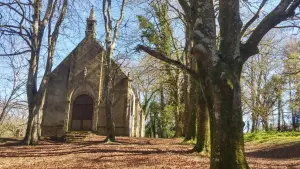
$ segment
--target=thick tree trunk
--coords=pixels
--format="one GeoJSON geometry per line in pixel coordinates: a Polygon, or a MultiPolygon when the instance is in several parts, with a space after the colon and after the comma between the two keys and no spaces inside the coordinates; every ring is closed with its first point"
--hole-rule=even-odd
{"type": "Polygon", "coordinates": [[[178,107],[175,107],[174,113],[175,115],[175,133],[174,137],[180,137],[182,134],[182,128],[180,123],[180,119],[179,115],[180,117],[178,107]]]}
{"type": "Polygon", "coordinates": [[[203,95],[201,91],[198,87],[197,92],[198,97],[197,102],[198,107],[197,114],[197,140],[194,150],[198,152],[202,152],[206,154],[210,152],[210,136],[209,115],[206,103],[203,95]]]}
{"type": "Polygon", "coordinates": [[[109,85],[110,83],[112,88],[114,84],[112,80],[111,79],[111,64],[112,50],[111,45],[109,39],[107,40],[106,38],[107,48],[106,46],[105,61],[106,66],[105,68],[104,83],[103,87],[104,93],[103,91],[104,97],[105,110],[106,118],[106,139],[103,141],[108,142],[114,142],[115,140],[115,126],[113,117],[112,112],[112,102],[113,100],[111,90],[113,89],[109,88],[109,85]]]}
{"type": "Polygon", "coordinates": [[[36,131],[38,140],[40,140],[41,136],[41,128],[43,112],[45,101],[48,83],[48,78],[47,76],[45,83],[43,87],[41,85],[42,90],[38,92],[41,92],[41,96],[40,97],[42,98],[38,99],[37,107],[35,111],[36,117],[36,131]]]}
{"type": "Polygon", "coordinates": [[[211,140],[211,169],[219,169],[223,168],[238,169],[249,169],[246,159],[244,155],[244,144],[243,129],[244,123],[242,118],[241,97],[240,80],[240,76],[241,68],[230,68],[225,64],[221,64],[216,68],[216,72],[210,77],[212,83],[208,83],[209,86],[205,86],[205,91],[207,88],[209,92],[206,98],[210,107],[210,118],[211,140]]]}
{"type": "MultiPolygon", "coordinates": [[[[37,59],[33,59],[32,62],[30,71],[28,81],[29,79],[28,84],[35,84],[33,85],[27,85],[28,103],[30,108],[29,109],[28,121],[25,138],[23,143],[27,145],[32,144],[36,144],[40,138],[41,136],[41,126],[43,111],[46,94],[48,85],[49,77],[49,75],[51,71],[52,65],[53,53],[49,53],[45,72],[41,83],[38,91],[35,90],[37,90],[36,86],[36,79],[37,73],[36,71],[37,67],[35,63],[37,59]],[[31,78],[34,77],[36,78],[31,78]]],[[[39,57],[34,57],[37,58],[39,57]]]]}
{"type": "Polygon", "coordinates": [[[28,107],[28,118],[26,131],[25,136],[23,140],[23,144],[28,145],[32,145],[37,143],[38,142],[37,127],[37,116],[35,100],[34,97],[30,102],[28,107]]]}
{"type": "Polygon", "coordinates": [[[178,100],[178,96],[176,93],[175,97],[176,101],[177,99],[176,103],[174,104],[175,108],[174,112],[175,116],[175,133],[174,137],[181,137],[183,133],[183,128],[181,116],[178,103],[177,101],[180,101],[178,100]]]}
{"type": "MultiPolygon", "coordinates": [[[[28,106],[28,118],[26,131],[25,136],[23,140],[23,144],[28,145],[33,144],[37,142],[38,141],[33,139],[37,137],[31,137],[34,136],[34,130],[36,114],[35,115],[36,104],[37,86],[36,87],[37,72],[38,66],[37,68],[38,62],[38,51],[34,51],[36,52],[32,52],[30,61],[29,62],[30,66],[29,67],[27,82],[27,89],[26,87],[28,106]]],[[[36,43],[38,42],[34,41],[32,42],[36,43]]]]}
{"type": "Polygon", "coordinates": [[[33,125],[31,135],[31,143],[29,144],[34,145],[38,144],[39,139],[38,136],[37,130],[38,126],[37,123],[38,119],[38,115],[35,111],[33,121],[33,125]]]}
{"type": "MultiPolygon", "coordinates": [[[[191,80],[191,91],[194,91],[189,93],[190,94],[189,96],[190,104],[188,110],[188,122],[185,138],[184,142],[195,138],[196,132],[196,114],[197,114],[199,110],[197,110],[199,106],[197,102],[199,96],[197,91],[196,80],[192,79],[191,80]]],[[[202,121],[198,121],[198,123],[202,123],[202,121]]],[[[199,131],[198,132],[199,134],[199,131]]]]}
{"type": "Polygon", "coordinates": [[[109,85],[110,79],[110,63],[107,62],[110,62],[110,58],[109,57],[106,61],[107,66],[105,70],[104,85],[104,89],[105,105],[106,123],[106,132],[107,136],[105,140],[105,142],[114,142],[115,140],[115,126],[112,114],[112,101],[111,101],[109,85]]]}
{"type": "Polygon", "coordinates": [[[23,144],[28,145],[30,145],[32,140],[32,132],[34,124],[34,116],[33,107],[32,109],[29,105],[28,116],[28,118],[26,131],[25,136],[23,140],[23,144]]]}
{"type": "Polygon", "coordinates": [[[23,144],[28,145],[33,145],[37,144],[39,139],[38,128],[39,128],[38,123],[39,117],[38,115],[36,103],[34,102],[35,104],[30,105],[29,112],[28,110],[29,115],[28,116],[28,121],[25,136],[23,140],[23,144]]]}
{"type": "Polygon", "coordinates": [[[171,105],[174,106],[174,110],[175,124],[175,133],[174,137],[181,137],[183,133],[182,115],[182,111],[181,113],[179,106],[180,102],[180,97],[178,83],[178,75],[176,75],[175,81],[176,83],[171,85],[171,96],[170,101],[171,99],[171,105]]]}

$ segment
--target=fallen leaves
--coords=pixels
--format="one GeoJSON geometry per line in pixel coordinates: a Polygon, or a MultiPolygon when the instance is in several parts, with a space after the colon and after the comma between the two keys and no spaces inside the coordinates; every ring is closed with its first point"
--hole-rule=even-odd
{"type": "MultiPolygon", "coordinates": [[[[182,145],[180,139],[164,139],[142,138],[117,137],[117,142],[113,143],[103,143],[104,137],[102,136],[92,135],[85,141],[77,143],[59,143],[47,141],[41,141],[39,145],[35,146],[5,146],[0,147],[0,168],[20,168],[24,169],[29,168],[37,169],[44,168],[115,168],[144,168],[148,169],[159,168],[199,168],[204,169],[209,168],[209,158],[201,156],[197,153],[192,153],[193,145],[182,145]]],[[[282,153],[288,153],[293,150],[296,153],[290,158],[283,158],[284,154],[278,155],[279,150],[273,149],[267,149],[259,150],[247,149],[247,157],[249,164],[252,168],[289,168],[293,169],[300,168],[300,161],[299,144],[298,149],[295,147],[284,147],[282,153]],[[277,153],[277,155],[272,156],[273,153],[277,153]],[[266,156],[264,153],[271,154],[266,156]]]]}

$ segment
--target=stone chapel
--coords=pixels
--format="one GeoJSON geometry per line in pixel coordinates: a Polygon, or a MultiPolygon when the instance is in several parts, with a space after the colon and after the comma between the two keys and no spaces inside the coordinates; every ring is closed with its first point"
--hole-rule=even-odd
{"type": "MultiPolygon", "coordinates": [[[[104,49],[100,42],[96,41],[96,21],[94,17],[94,9],[92,9],[89,18],[87,18],[86,32],[86,36],[75,48],[52,72],[50,76],[48,90],[46,95],[42,121],[42,136],[62,136],[71,131],[89,131],[101,135],[106,135],[106,119],[103,94],[103,85],[105,64],[104,55],[104,49]]],[[[139,100],[131,86],[131,81],[127,75],[120,69],[117,63],[113,61],[112,66],[116,69],[114,72],[114,84],[113,91],[114,99],[112,111],[115,125],[115,130],[116,136],[125,136],[144,137],[145,127],[145,119],[140,105],[139,100]]]]}

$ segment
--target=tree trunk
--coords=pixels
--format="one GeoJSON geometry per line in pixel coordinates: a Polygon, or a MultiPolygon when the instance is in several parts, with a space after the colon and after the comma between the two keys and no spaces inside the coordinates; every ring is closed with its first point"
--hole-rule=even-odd
{"type": "MultiPolygon", "coordinates": [[[[251,113],[252,124],[251,133],[255,132],[256,130],[257,113],[256,108],[257,105],[255,104],[259,101],[255,99],[258,97],[255,97],[255,89],[254,78],[255,78],[254,76],[254,72],[253,67],[255,66],[253,60],[251,62],[250,79],[251,77],[250,82],[251,98],[251,109],[252,115],[251,113]]],[[[258,91],[256,94],[258,95],[259,93],[258,91]]],[[[260,87],[259,85],[258,88],[260,87]]]]}
{"type": "Polygon", "coordinates": [[[241,97],[240,80],[241,68],[229,68],[226,64],[218,63],[221,65],[217,65],[216,70],[210,77],[212,83],[207,83],[204,90],[209,92],[206,98],[209,105],[210,110],[211,148],[211,169],[219,169],[223,168],[238,169],[249,169],[246,159],[244,155],[244,144],[243,129],[244,123],[242,118],[241,97]]]}
{"type": "Polygon", "coordinates": [[[23,144],[28,145],[30,145],[32,142],[32,132],[34,124],[34,112],[32,107],[30,106],[29,105],[28,114],[28,118],[26,131],[25,136],[23,140],[23,144]]]}
{"type": "Polygon", "coordinates": [[[27,82],[27,95],[28,107],[29,111],[27,128],[25,137],[23,141],[26,144],[35,144],[39,139],[41,135],[41,128],[40,130],[41,119],[45,98],[48,82],[48,77],[51,71],[53,63],[53,57],[57,39],[59,34],[59,30],[64,18],[67,9],[68,1],[64,0],[63,4],[52,34],[51,33],[51,20],[54,14],[53,11],[56,7],[58,1],[48,1],[46,13],[43,19],[41,19],[41,15],[42,1],[38,0],[33,2],[33,16],[32,35],[30,38],[31,44],[32,46],[31,57],[29,61],[29,68],[27,82]],[[43,41],[44,31],[46,26],[48,22],[48,54],[46,67],[45,71],[39,90],[37,90],[37,77],[39,66],[39,59],[42,41],[43,41]]]}
{"type": "Polygon", "coordinates": [[[184,80],[182,88],[183,94],[184,111],[184,116],[183,120],[184,124],[184,129],[183,129],[185,137],[185,140],[190,140],[191,138],[191,136],[189,134],[189,126],[190,115],[191,117],[189,109],[190,103],[189,94],[190,96],[189,84],[190,80],[188,74],[185,72],[183,72],[183,76],[184,80]]]}
{"type": "Polygon", "coordinates": [[[39,141],[41,137],[41,128],[43,112],[46,96],[48,86],[48,74],[46,78],[47,80],[43,82],[45,82],[45,83],[43,87],[42,86],[39,88],[44,88],[40,91],[41,93],[41,97],[38,102],[36,112],[35,111],[37,121],[36,122],[37,127],[36,125],[36,127],[37,137],[39,141]]]}
{"type": "Polygon", "coordinates": [[[110,142],[108,141],[114,142],[115,140],[115,126],[112,114],[112,101],[111,101],[109,85],[110,79],[110,57],[108,58],[106,58],[106,62],[107,66],[105,70],[104,85],[104,89],[105,105],[106,123],[106,131],[107,136],[105,140],[105,142],[110,142]]]}
{"type": "Polygon", "coordinates": [[[154,114],[152,120],[153,118],[152,122],[152,126],[153,136],[155,139],[157,135],[156,128],[156,114],[154,111],[153,114],[154,114]]]}
{"type": "MultiPolygon", "coordinates": [[[[197,91],[196,80],[192,79],[191,80],[191,91],[194,91],[189,93],[190,94],[189,96],[190,104],[188,110],[188,122],[187,129],[184,142],[185,141],[188,141],[195,138],[196,130],[196,114],[197,114],[199,110],[196,109],[199,107],[199,106],[197,102],[199,96],[197,91]]],[[[202,123],[202,121],[198,121],[198,123],[202,123]]],[[[198,132],[199,134],[199,131],[198,132]]]]}
{"type": "Polygon", "coordinates": [[[150,130],[150,138],[154,137],[153,136],[152,125],[152,116],[151,111],[149,111],[149,115],[150,119],[149,124],[150,128],[149,126],[150,130]]]}
{"type": "MultiPolygon", "coordinates": [[[[196,129],[196,119],[196,115],[197,107],[195,103],[196,100],[195,95],[196,84],[196,80],[191,78],[192,77],[185,75],[187,76],[184,76],[186,82],[188,82],[189,83],[184,86],[186,88],[185,99],[185,106],[186,118],[185,122],[187,123],[186,126],[186,130],[184,130],[186,134],[185,137],[185,141],[192,139],[193,135],[193,130],[192,128],[196,129]]],[[[185,57],[186,67],[190,67],[195,70],[195,62],[193,62],[194,57],[193,59],[191,56],[193,45],[193,25],[194,24],[190,23],[185,25],[185,34],[186,38],[185,49],[185,57]]],[[[195,130],[194,135],[197,134],[195,130]]]]}
{"type": "Polygon", "coordinates": [[[176,90],[173,91],[174,96],[173,94],[174,100],[173,105],[175,108],[174,112],[175,116],[175,133],[174,137],[181,137],[183,132],[183,127],[181,118],[181,114],[179,108],[179,97],[177,87],[176,85],[176,90]]]}
{"type": "Polygon", "coordinates": [[[293,112],[292,119],[292,127],[293,131],[296,131],[297,127],[296,120],[296,114],[297,113],[293,112]]]}
{"type": "MultiPolygon", "coordinates": [[[[171,79],[170,82],[173,82],[173,84],[170,84],[171,91],[170,92],[170,102],[171,104],[174,108],[175,126],[175,133],[174,137],[181,137],[183,133],[182,115],[182,111],[181,113],[179,106],[180,106],[180,98],[178,82],[179,74],[176,74],[172,81],[171,79]]],[[[170,76],[168,77],[172,78],[171,73],[169,73],[170,76]]]]}
{"type": "Polygon", "coordinates": [[[252,112],[252,122],[251,133],[254,133],[257,129],[256,125],[257,121],[257,115],[256,114],[252,112]]]}
{"type": "Polygon", "coordinates": [[[174,111],[175,117],[175,132],[174,137],[180,137],[182,134],[182,129],[180,125],[180,121],[179,112],[176,106],[174,111]]]}
{"type": "Polygon", "coordinates": [[[282,101],[280,97],[278,100],[278,114],[277,118],[278,116],[277,123],[277,131],[281,131],[281,119],[282,105],[282,101]]]}
{"type": "Polygon", "coordinates": [[[197,95],[198,97],[197,102],[196,104],[198,105],[197,116],[197,140],[194,150],[198,152],[202,152],[206,154],[210,152],[210,137],[209,120],[209,116],[207,106],[203,95],[201,91],[202,90],[198,88],[197,91],[197,95]]]}
{"type": "MultiPolygon", "coordinates": [[[[111,0],[103,0],[102,3],[102,12],[104,20],[105,26],[105,31],[106,35],[105,40],[105,62],[106,64],[104,82],[104,87],[103,85],[104,91],[105,102],[106,124],[107,136],[105,140],[106,141],[115,141],[115,127],[112,114],[112,103],[113,99],[111,98],[110,91],[108,84],[109,85],[111,81],[111,59],[113,56],[113,52],[116,46],[117,41],[119,32],[118,31],[121,24],[123,20],[126,0],[122,0],[120,11],[120,15],[118,19],[117,19],[114,28],[112,24],[113,22],[111,15],[111,0]]],[[[113,87],[114,83],[111,83],[112,88],[113,87]]]]}
{"type": "Polygon", "coordinates": [[[161,112],[163,112],[165,107],[164,91],[163,85],[164,84],[160,84],[160,91],[159,89],[160,93],[160,106],[161,112]]]}
{"type": "MultiPolygon", "coordinates": [[[[38,51],[33,51],[31,55],[31,58],[29,62],[30,66],[29,67],[27,82],[27,89],[26,87],[28,106],[28,119],[26,131],[25,136],[23,140],[23,142],[25,145],[29,145],[37,142],[37,140],[33,140],[34,130],[35,121],[34,121],[36,117],[35,111],[36,105],[36,100],[37,90],[36,83],[37,75],[38,55],[38,51]]],[[[38,42],[33,41],[36,43],[38,42]]]]}
{"type": "Polygon", "coordinates": [[[269,130],[268,119],[267,117],[263,117],[262,122],[263,120],[263,127],[266,132],[270,131],[269,130]]]}
{"type": "Polygon", "coordinates": [[[109,87],[109,85],[110,83],[112,88],[114,84],[111,79],[111,63],[112,51],[110,41],[106,39],[107,46],[105,56],[105,60],[106,68],[105,66],[104,85],[103,84],[104,92],[104,97],[105,103],[104,101],[105,106],[106,122],[106,139],[103,141],[108,142],[114,142],[115,140],[115,126],[113,117],[112,112],[112,102],[113,100],[111,90],[109,87]]]}
{"type": "Polygon", "coordinates": [[[281,113],[280,112],[282,111],[278,110],[278,117],[277,121],[278,119],[277,124],[277,131],[281,131],[281,122],[280,124],[281,120],[281,113]]]}
{"type": "MultiPolygon", "coordinates": [[[[160,86],[160,113],[164,113],[165,105],[164,92],[163,83],[161,83],[160,86]]],[[[161,132],[161,134],[160,132],[161,136],[165,134],[162,133],[162,127],[160,128],[161,132]]],[[[156,138],[156,135],[155,136],[156,138]]]]}
{"type": "Polygon", "coordinates": [[[290,78],[289,81],[289,89],[290,87],[289,94],[289,99],[290,105],[292,104],[292,106],[290,106],[290,107],[292,115],[292,127],[293,131],[295,131],[297,126],[296,125],[296,114],[294,108],[295,103],[293,103],[292,94],[292,86],[290,78]]]}
{"type": "Polygon", "coordinates": [[[284,112],[282,110],[281,114],[282,118],[281,117],[282,122],[281,131],[285,131],[286,129],[284,117],[284,112]]]}

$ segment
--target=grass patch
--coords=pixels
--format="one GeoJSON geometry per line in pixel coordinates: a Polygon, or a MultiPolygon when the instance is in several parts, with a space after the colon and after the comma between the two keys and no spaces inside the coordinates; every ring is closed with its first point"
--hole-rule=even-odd
{"type": "Polygon", "coordinates": [[[286,143],[299,141],[300,143],[300,132],[276,132],[278,131],[264,132],[260,131],[258,132],[252,133],[248,133],[244,135],[244,138],[245,142],[260,143],[281,144],[286,143]]]}

